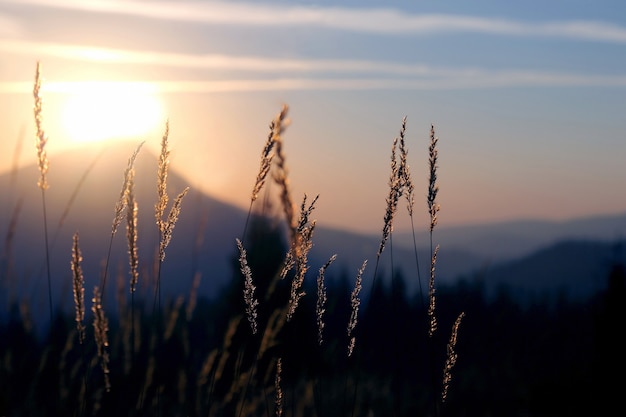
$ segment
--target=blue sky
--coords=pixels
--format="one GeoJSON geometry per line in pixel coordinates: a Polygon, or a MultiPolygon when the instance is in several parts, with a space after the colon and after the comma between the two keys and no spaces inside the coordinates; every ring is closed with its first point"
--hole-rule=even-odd
{"type": "MultiPolygon", "coordinates": [[[[106,90],[134,88],[158,98],[171,125],[172,168],[184,174],[192,187],[200,187],[222,199],[247,207],[268,123],[284,102],[290,106],[290,123],[285,138],[294,196],[320,194],[316,216],[320,224],[374,232],[382,228],[391,144],[405,115],[408,120],[409,159],[418,191],[417,209],[425,206],[428,135],[432,122],[440,139],[440,226],[524,218],[560,219],[626,211],[626,116],[626,6],[617,1],[472,1],[275,1],[271,2],[0,0],[0,119],[3,137],[0,147],[0,171],[10,169],[15,140],[21,128],[32,138],[32,79],[36,60],[42,61],[50,153],[77,146],[60,120],[69,96],[103,82],[106,90]]],[[[162,125],[144,133],[148,147],[157,150],[162,125]]],[[[409,221],[400,215],[396,227],[405,228],[409,221]]],[[[30,162],[34,157],[25,148],[22,163],[30,162]]]]}

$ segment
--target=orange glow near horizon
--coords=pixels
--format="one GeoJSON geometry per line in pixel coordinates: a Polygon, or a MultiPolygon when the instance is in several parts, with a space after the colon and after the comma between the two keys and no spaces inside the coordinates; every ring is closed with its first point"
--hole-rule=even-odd
{"type": "Polygon", "coordinates": [[[61,110],[61,124],[70,141],[76,143],[86,143],[111,139],[134,137],[148,134],[164,124],[163,106],[159,97],[142,83],[83,82],[74,84],[61,110]]]}

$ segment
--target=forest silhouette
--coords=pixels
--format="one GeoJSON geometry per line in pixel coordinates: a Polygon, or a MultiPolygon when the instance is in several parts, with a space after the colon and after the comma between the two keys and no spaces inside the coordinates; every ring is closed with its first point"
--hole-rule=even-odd
{"type": "MultiPolygon", "coordinates": [[[[305,295],[291,322],[286,323],[262,356],[258,356],[260,339],[253,339],[244,314],[243,281],[239,267],[237,249],[233,243],[232,282],[214,299],[199,298],[192,312],[187,299],[170,300],[164,308],[165,337],[157,346],[149,340],[154,318],[148,304],[136,303],[141,329],[137,338],[137,363],[125,366],[124,322],[128,316],[123,307],[111,316],[110,354],[111,358],[111,393],[97,392],[102,388],[92,381],[87,386],[93,396],[107,396],[94,415],[150,415],[148,404],[158,399],[162,415],[236,415],[242,395],[255,396],[273,382],[274,357],[282,357],[285,410],[286,415],[347,416],[353,405],[345,402],[352,395],[345,391],[347,378],[359,377],[363,406],[383,415],[429,415],[434,375],[438,382],[445,357],[446,332],[439,332],[431,343],[437,347],[429,352],[424,299],[406,293],[407,275],[395,270],[392,279],[379,279],[363,303],[357,334],[358,360],[348,361],[346,326],[349,316],[353,271],[327,271],[328,297],[323,345],[318,345],[315,308],[315,287],[311,280],[305,283],[305,295]],[[247,393],[233,391],[238,381],[254,364],[257,378],[245,385],[247,393]],[[140,369],[149,369],[151,360],[159,367],[148,387],[140,369]],[[215,365],[207,370],[207,352],[215,352],[215,365]],[[306,392],[304,380],[315,381],[315,392],[306,392]]],[[[616,378],[626,369],[620,332],[626,320],[626,272],[623,264],[615,263],[602,291],[585,300],[569,300],[564,294],[546,294],[523,304],[505,286],[488,296],[479,279],[462,279],[455,284],[437,288],[439,321],[445,328],[453,323],[458,310],[466,314],[456,350],[459,354],[447,403],[441,415],[470,416],[505,415],[562,416],[613,415],[624,407],[620,396],[625,384],[616,378]]],[[[9,318],[0,325],[0,355],[4,364],[0,369],[0,415],[75,415],[80,405],[70,399],[78,398],[82,383],[79,367],[80,346],[68,344],[76,330],[72,315],[57,311],[50,331],[42,340],[33,333],[23,302],[11,305],[9,318]]],[[[287,245],[279,222],[255,215],[246,236],[249,266],[255,271],[260,329],[290,296],[287,281],[274,281],[283,261],[287,245]]],[[[95,369],[90,378],[99,378],[95,369]]]]}

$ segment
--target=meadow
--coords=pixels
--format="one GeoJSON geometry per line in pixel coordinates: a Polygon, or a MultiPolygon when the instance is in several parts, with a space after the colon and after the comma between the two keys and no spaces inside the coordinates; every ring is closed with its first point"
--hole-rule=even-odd
{"type": "MultiPolygon", "coordinates": [[[[613,361],[608,370],[606,352],[612,350],[612,324],[620,322],[624,310],[610,310],[620,303],[609,298],[611,294],[622,297],[624,272],[617,267],[610,278],[617,287],[585,304],[562,299],[559,304],[537,302],[524,309],[503,290],[494,298],[486,298],[480,283],[469,278],[450,288],[437,284],[438,166],[438,139],[433,125],[424,136],[429,166],[428,189],[416,191],[411,173],[407,140],[407,118],[402,119],[397,136],[390,141],[390,169],[386,211],[381,214],[381,239],[377,252],[350,271],[333,270],[335,255],[322,265],[311,265],[307,256],[315,241],[317,195],[296,199],[291,193],[285,143],[288,131],[288,106],[284,106],[270,123],[266,139],[261,143],[258,176],[251,179],[249,212],[238,240],[222,243],[232,246],[232,283],[212,301],[196,296],[199,275],[187,293],[172,298],[161,293],[161,282],[179,278],[161,273],[170,245],[176,245],[176,223],[185,213],[187,189],[169,191],[169,125],[165,123],[155,175],[154,228],[159,231],[154,259],[140,260],[137,249],[137,203],[135,199],[134,163],[142,144],[129,157],[118,200],[112,202],[111,242],[124,228],[128,260],[127,271],[115,274],[109,264],[111,244],[96,287],[86,289],[79,233],[74,234],[68,275],[72,275],[73,312],[55,306],[48,258],[47,291],[48,329],[43,338],[33,331],[29,299],[13,300],[6,305],[7,317],[0,324],[0,416],[70,416],[97,415],[156,416],[435,416],[460,415],[586,415],[601,415],[614,405],[611,395],[621,385],[608,383],[610,371],[623,370],[624,360],[613,361]],[[415,241],[415,271],[383,270],[379,263],[384,253],[393,259],[393,228],[395,215],[404,210],[412,218],[417,209],[429,213],[430,259],[418,259],[415,241]],[[418,281],[419,294],[410,297],[406,294],[406,280],[418,281]],[[153,265],[148,276],[140,274],[139,262],[153,265]],[[420,262],[429,265],[429,276],[420,276],[420,262]],[[107,281],[116,280],[118,291],[109,294],[107,281]],[[115,310],[106,309],[110,297],[115,297],[115,310]],[[139,291],[140,280],[149,282],[148,290],[139,291]]],[[[46,199],[49,192],[47,145],[40,92],[41,76],[38,65],[34,87],[34,113],[39,180],[44,228],[41,235],[49,245],[46,199]]],[[[2,282],[19,286],[19,278],[3,267],[2,282]]],[[[10,233],[4,244],[10,246],[10,233]]]]}

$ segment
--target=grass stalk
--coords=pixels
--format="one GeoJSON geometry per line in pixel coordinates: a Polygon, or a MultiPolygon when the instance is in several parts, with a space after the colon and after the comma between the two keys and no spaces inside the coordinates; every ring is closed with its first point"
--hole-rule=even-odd
{"type": "MultiPolygon", "coordinates": [[[[171,241],[172,237],[173,231],[180,215],[182,202],[189,190],[189,186],[177,195],[172,204],[166,217],[165,214],[168,206],[169,198],[167,188],[167,181],[169,165],[169,121],[166,121],[165,130],[161,142],[161,150],[158,161],[157,176],[157,191],[158,197],[155,207],[155,214],[156,224],[159,230],[159,243],[158,258],[156,276],[156,287],[154,292],[153,311],[158,342],[163,337],[162,321],[161,292],[161,285],[162,265],[165,259],[166,249],[171,241]]],[[[160,411],[161,394],[157,385],[157,407],[160,411]]],[[[158,366],[154,372],[158,374],[158,366]]],[[[159,380],[157,375],[156,380],[159,380]]]]}
{"type": "Polygon", "coordinates": [[[430,360],[430,369],[433,398],[433,404],[435,416],[439,416],[439,402],[437,398],[437,387],[434,364],[434,344],[432,341],[434,334],[437,329],[436,304],[435,271],[437,256],[439,250],[439,246],[434,247],[433,240],[433,232],[438,220],[438,214],[440,206],[436,199],[439,189],[437,182],[438,154],[437,144],[439,139],[435,136],[434,125],[431,124],[430,134],[429,155],[429,181],[427,201],[428,209],[430,217],[429,238],[431,264],[430,269],[429,291],[428,314],[429,321],[428,332],[430,360]]]}
{"type": "Polygon", "coordinates": [[[125,216],[128,203],[128,191],[131,184],[134,171],[134,164],[137,156],[144,142],[141,142],[137,147],[129,159],[123,177],[123,182],[119,197],[116,203],[115,208],[114,216],[112,224],[107,254],[104,267],[100,289],[100,294],[103,301],[105,297],[106,284],[112,248],[113,240],[118,228],[125,216]]]}
{"type": "MultiPolygon", "coordinates": [[[[85,368],[82,373],[83,375],[81,393],[86,393],[87,383],[87,373],[86,369],[87,365],[85,347],[85,331],[86,329],[84,324],[85,314],[84,287],[84,276],[82,268],[82,263],[83,259],[79,244],[79,235],[77,231],[73,236],[72,253],[71,267],[73,279],[73,290],[75,309],[75,318],[81,353],[81,367],[85,368]]],[[[86,397],[84,394],[81,399],[80,395],[78,399],[80,405],[80,415],[84,415],[86,404],[86,397]]]]}
{"type": "Polygon", "coordinates": [[[138,217],[137,219],[138,207],[135,197],[134,188],[134,168],[129,173],[129,178],[128,189],[126,195],[127,200],[126,207],[126,231],[129,260],[129,274],[130,276],[129,291],[131,295],[131,304],[130,314],[131,316],[130,343],[131,369],[134,361],[135,343],[135,294],[139,276],[139,265],[137,241],[138,238],[137,233],[138,217]]]}
{"type": "Polygon", "coordinates": [[[40,93],[41,85],[41,63],[37,62],[34,86],[33,90],[34,104],[34,116],[36,128],[36,144],[38,166],[40,175],[37,184],[41,191],[44,229],[44,239],[46,263],[46,269],[48,288],[48,293],[50,320],[50,325],[52,325],[53,315],[52,286],[51,280],[50,257],[50,251],[48,233],[46,198],[46,191],[49,187],[47,179],[47,174],[49,166],[49,162],[47,156],[46,146],[48,138],[43,128],[43,100],[40,93]]]}
{"type": "Polygon", "coordinates": [[[248,227],[253,205],[257,199],[266,181],[267,176],[270,172],[275,154],[275,144],[281,140],[281,136],[284,131],[288,107],[284,105],[281,110],[270,123],[268,136],[261,153],[260,167],[256,179],[251,195],[250,203],[246,219],[242,236],[242,243],[245,242],[248,227]]]}

